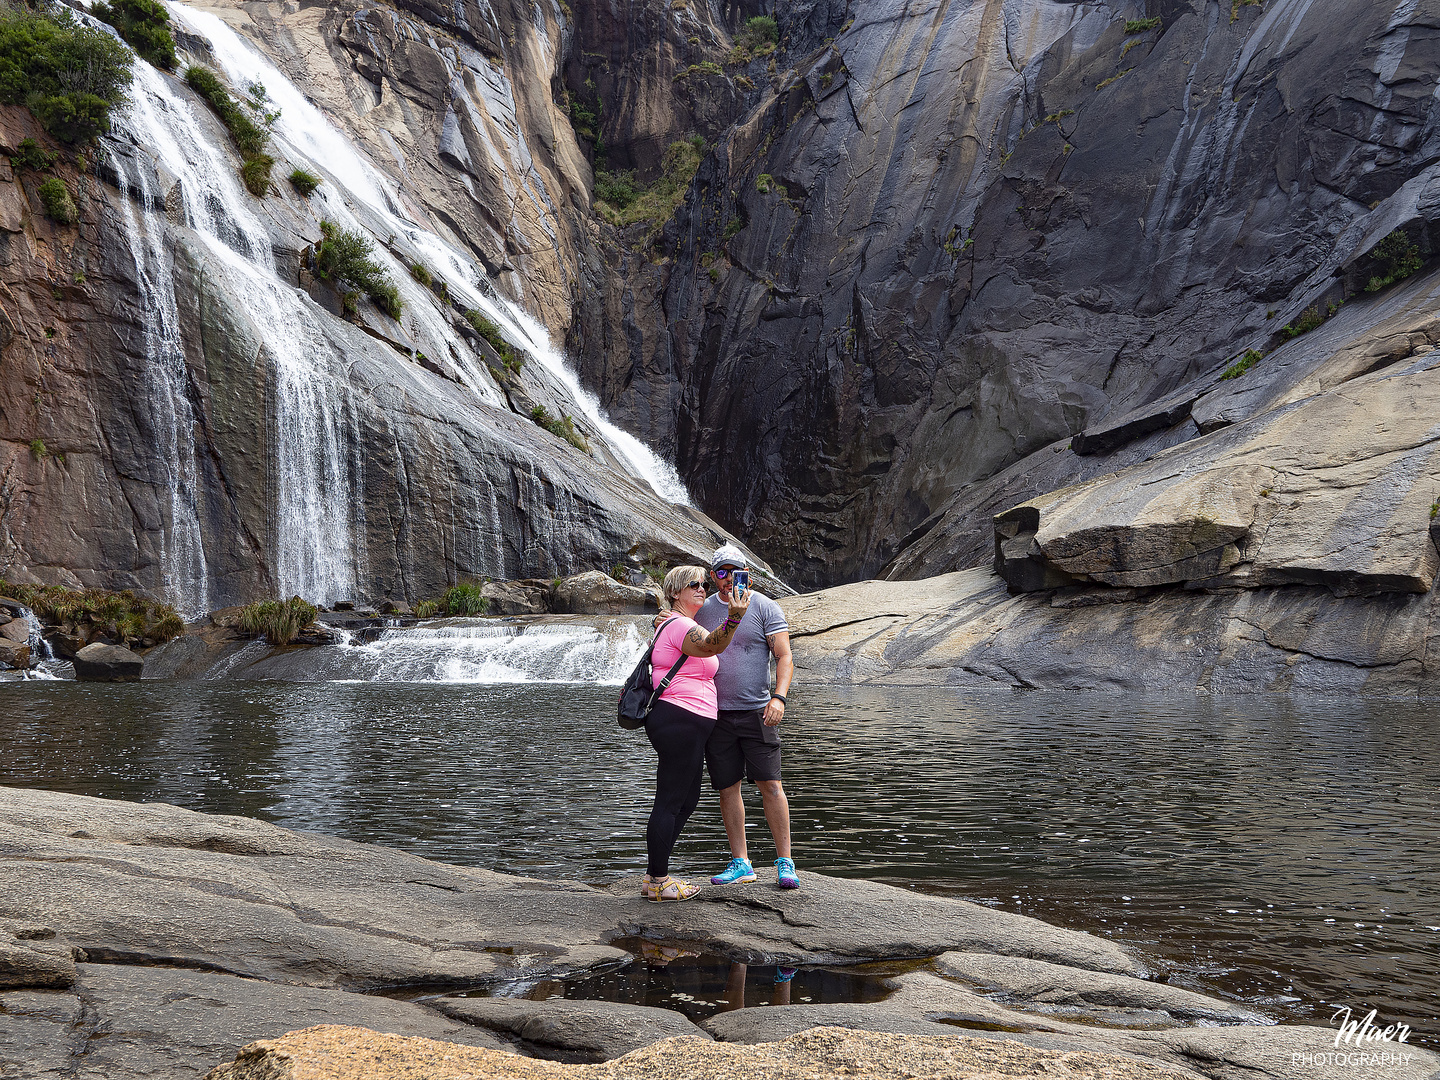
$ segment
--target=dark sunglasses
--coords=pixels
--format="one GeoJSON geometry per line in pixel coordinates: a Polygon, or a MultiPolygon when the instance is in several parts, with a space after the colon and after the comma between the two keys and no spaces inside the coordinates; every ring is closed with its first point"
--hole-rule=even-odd
{"type": "Polygon", "coordinates": [[[694,580],[686,584],[683,588],[697,588],[704,589],[704,583],[698,580],[694,580]]]}
{"type": "Polygon", "coordinates": [[[723,581],[739,568],[720,568],[712,571],[716,578],[723,581]]]}

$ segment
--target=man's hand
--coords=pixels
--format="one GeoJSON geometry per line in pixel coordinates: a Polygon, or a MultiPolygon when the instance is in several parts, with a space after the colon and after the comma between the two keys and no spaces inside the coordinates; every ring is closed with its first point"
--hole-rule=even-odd
{"type": "Polygon", "coordinates": [[[783,718],[785,710],[785,704],[776,698],[772,697],[764,709],[763,722],[765,726],[777,726],[783,718]]]}
{"type": "Polygon", "coordinates": [[[661,610],[655,617],[652,624],[654,628],[658,630],[662,623],[674,615],[674,612],[669,610],[661,610]]]}

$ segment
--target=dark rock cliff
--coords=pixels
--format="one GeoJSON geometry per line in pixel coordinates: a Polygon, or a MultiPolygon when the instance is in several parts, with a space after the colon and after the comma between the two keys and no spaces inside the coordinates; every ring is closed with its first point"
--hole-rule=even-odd
{"type": "Polygon", "coordinates": [[[876,574],[922,536],[951,553],[942,561],[897,562],[894,573],[933,573],[989,559],[989,478],[1007,469],[1009,504],[1138,457],[1198,430],[1183,403],[1087,444],[1089,459],[1049,448],[1216,375],[1248,347],[1266,352],[1301,311],[1357,292],[1355,228],[1437,159],[1435,5],[1328,0],[1264,4],[1185,0],[1144,3],[893,3],[779,6],[785,56],[756,106],[726,133],[655,249],[610,260],[609,301],[582,308],[584,322],[609,321],[571,336],[604,400],[662,445],[669,445],[706,509],[769,555],[797,583],[814,585],[876,574]]]}

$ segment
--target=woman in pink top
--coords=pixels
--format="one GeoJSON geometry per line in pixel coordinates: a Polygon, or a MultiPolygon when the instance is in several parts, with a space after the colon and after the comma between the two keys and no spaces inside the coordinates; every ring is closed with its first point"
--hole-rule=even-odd
{"type": "Polygon", "coordinates": [[[720,662],[714,658],[727,647],[751,600],[748,589],[741,598],[732,593],[727,619],[708,634],[692,619],[704,601],[706,572],[702,567],[684,566],[670,570],[662,586],[673,617],[660,627],[651,659],[657,684],[683,654],[687,658],[655,704],[644,726],[658,757],[656,793],[647,829],[648,871],[642,883],[642,896],[653,901],[686,901],[699,891],[697,887],[668,875],[669,856],[684,825],[698,803],[701,792],[705,746],[718,716],[718,699],[713,679],[720,662]]]}

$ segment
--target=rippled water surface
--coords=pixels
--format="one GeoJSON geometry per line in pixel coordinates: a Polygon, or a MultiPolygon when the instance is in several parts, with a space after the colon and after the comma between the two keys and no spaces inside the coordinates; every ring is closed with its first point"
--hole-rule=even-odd
{"type": "MultiPolygon", "coordinates": [[[[1435,855],[1440,837],[1440,737],[1428,704],[1334,699],[1208,698],[808,687],[796,692],[784,727],[786,775],[800,866],[966,897],[1131,943],[1180,984],[1249,1001],[1283,1020],[1325,1023],[1340,1004],[1413,1026],[1412,1044],[1440,1045],[1440,872],[1435,855]]],[[[522,874],[602,881],[642,871],[653,759],[642,733],[624,733],[614,724],[612,687],[544,684],[478,686],[386,683],[146,683],[114,687],[34,681],[2,686],[0,782],[257,816],[290,827],[398,846],[427,857],[522,874]]],[[[707,796],[677,849],[677,872],[698,876],[720,870],[726,853],[716,805],[707,796]]],[[[773,859],[763,822],[752,832],[752,857],[773,859]]],[[[748,795],[752,824],[761,822],[754,791],[748,795]]]]}

